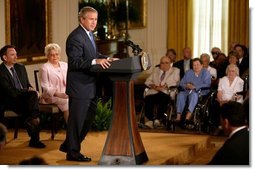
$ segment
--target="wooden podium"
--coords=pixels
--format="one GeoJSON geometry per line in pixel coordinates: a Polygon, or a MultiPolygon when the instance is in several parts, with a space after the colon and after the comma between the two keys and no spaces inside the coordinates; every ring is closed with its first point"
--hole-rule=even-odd
{"type": "Polygon", "coordinates": [[[125,58],[117,61],[113,61],[109,69],[102,69],[101,66],[97,65],[92,68],[91,71],[96,72],[106,72],[107,74],[113,82],[114,86],[113,93],[113,111],[110,128],[107,137],[101,157],[98,165],[136,165],[141,164],[149,160],[148,158],[140,136],[137,125],[136,120],[135,106],[134,99],[134,81],[137,75],[142,71],[141,62],[141,56],[135,56],[133,57],[125,58]]]}

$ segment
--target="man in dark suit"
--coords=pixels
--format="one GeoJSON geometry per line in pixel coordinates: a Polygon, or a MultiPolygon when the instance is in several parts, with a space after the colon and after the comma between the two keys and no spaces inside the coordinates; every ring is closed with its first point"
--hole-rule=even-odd
{"type": "Polygon", "coordinates": [[[190,69],[192,69],[192,61],[191,57],[192,59],[191,49],[189,47],[185,47],[183,50],[183,59],[178,61],[173,64],[173,67],[176,67],[180,69],[180,79],[182,79],[185,73],[186,72],[190,69]]]}
{"type": "Polygon", "coordinates": [[[239,55],[238,54],[239,65],[238,63],[239,71],[239,75],[240,77],[244,77],[243,74],[246,74],[247,70],[248,72],[249,66],[249,57],[250,56],[246,55],[247,51],[247,48],[245,46],[238,44],[236,44],[234,48],[238,53],[239,55]]]}
{"type": "Polygon", "coordinates": [[[16,63],[17,57],[17,53],[14,46],[10,45],[5,45],[0,51],[0,55],[3,62],[0,66],[0,97],[2,112],[5,110],[12,110],[21,115],[24,120],[26,128],[28,133],[31,138],[29,144],[30,147],[39,148],[44,148],[45,146],[39,139],[39,123],[40,121],[39,116],[38,93],[34,90],[29,81],[26,70],[24,65],[16,63]]]}
{"type": "Polygon", "coordinates": [[[229,135],[229,138],[225,141],[224,145],[220,148],[213,158],[209,163],[211,165],[248,165],[250,164],[249,159],[249,130],[246,125],[246,116],[244,108],[242,104],[234,101],[231,101],[223,105],[220,111],[221,119],[221,124],[224,130],[225,134],[229,135]]]}
{"type": "Polygon", "coordinates": [[[66,42],[66,51],[68,58],[67,84],[66,91],[69,97],[69,117],[67,127],[66,141],[60,146],[60,150],[67,153],[66,159],[72,161],[90,161],[92,159],[80,153],[82,140],[84,140],[95,117],[95,113],[97,105],[96,94],[96,74],[89,71],[92,66],[98,64],[104,69],[109,68],[111,60],[105,56],[98,53],[93,37],[92,32],[95,28],[97,24],[97,19],[98,15],[97,11],[93,8],[89,7],[83,7],[79,13],[79,21],[80,25],[73,31],[69,35],[66,42]]]}

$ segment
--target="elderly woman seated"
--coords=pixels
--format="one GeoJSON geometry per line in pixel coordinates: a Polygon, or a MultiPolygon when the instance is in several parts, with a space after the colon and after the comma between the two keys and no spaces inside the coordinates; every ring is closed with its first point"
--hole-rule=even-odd
{"type": "Polygon", "coordinates": [[[230,101],[236,101],[242,103],[243,103],[243,96],[239,94],[236,93],[238,92],[242,92],[243,90],[244,82],[239,76],[239,68],[234,64],[229,64],[226,69],[226,76],[225,76],[219,80],[218,88],[217,93],[217,100],[216,104],[213,108],[213,110],[211,120],[214,125],[217,129],[215,131],[213,135],[218,135],[223,134],[223,131],[221,126],[220,125],[220,116],[218,113],[218,111],[222,105],[230,101]]]}
{"type": "Polygon", "coordinates": [[[146,91],[145,104],[145,115],[150,120],[146,122],[145,125],[151,128],[154,128],[154,126],[160,126],[161,124],[160,120],[163,120],[163,113],[165,113],[167,109],[167,106],[170,100],[168,88],[171,86],[177,86],[180,80],[180,72],[179,68],[171,67],[171,60],[168,56],[163,56],[160,60],[160,67],[156,67],[153,72],[147,79],[145,83],[149,88],[147,92],[146,91]],[[158,110],[156,117],[155,117],[153,112],[155,104],[159,105],[158,110]]]}
{"type": "Polygon", "coordinates": [[[60,61],[60,57],[61,49],[59,45],[58,44],[50,43],[52,44],[48,44],[45,48],[45,56],[47,56],[48,60],[48,61],[41,66],[40,70],[40,74],[41,86],[43,90],[43,91],[42,95],[40,99],[40,103],[47,104],[52,104],[52,103],[56,104],[59,108],[64,114],[64,118],[66,123],[67,123],[69,113],[68,104],[68,96],[65,92],[66,88],[66,83],[67,67],[68,67],[66,62],[60,61]]]}
{"type": "Polygon", "coordinates": [[[198,91],[203,88],[207,88],[208,89],[204,90],[201,91],[201,95],[205,95],[208,94],[211,83],[211,75],[208,70],[203,68],[202,62],[199,58],[195,58],[192,63],[194,68],[186,72],[184,76],[180,82],[180,88],[181,90],[177,96],[177,104],[176,102],[177,110],[177,115],[176,122],[180,122],[182,114],[184,110],[187,100],[188,99],[188,108],[185,119],[187,123],[190,119],[191,117],[195,107],[198,102],[198,98],[199,96],[198,91]]]}
{"type": "Polygon", "coordinates": [[[225,76],[219,80],[218,90],[217,95],[217,99],[220,104],[221,105],[222,105],[227,102],[232,100],[235,101],[242,103],[243,103],[243,97],[242,95],[238,95],[237,92],[242,92],[243,90],[244,81],[239,77],[239,69],[235,64],[231,64],[227,66],[226,71],[226,76],[225,76]]]}

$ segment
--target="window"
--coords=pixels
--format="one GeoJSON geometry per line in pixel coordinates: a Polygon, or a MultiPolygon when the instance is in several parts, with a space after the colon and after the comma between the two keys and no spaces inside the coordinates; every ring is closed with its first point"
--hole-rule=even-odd
{"type": "Polygon", "coordinates": [[[198,57],[203,53],[210,53],[212,47],[219,47],[223,52],[227,54],[228,50],[228,37],[227,39],[228,34],[227,29],[228,31],[228,0],[193,0],[193,4],[194,24],[194,40],[193,44],[194,44],[193,54],[194,58],[198,57]]]}

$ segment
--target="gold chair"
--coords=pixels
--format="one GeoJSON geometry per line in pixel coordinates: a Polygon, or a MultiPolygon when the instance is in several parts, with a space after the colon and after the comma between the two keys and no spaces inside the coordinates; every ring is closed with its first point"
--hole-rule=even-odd
{"type": "MultiPolygon", "coordinates": [[[[39,106],[39,110],[41,114],[42,113],[49,115],[51,119],[51,139],[54,140],[55,134],[57,131],[57,127],[56,125],[59,120],[60,122],[59,118],[59,114],[61,114],[61,112],[59,108],[58,109],[57,105],[53,104],[41,104],[40,102],[39,106]]],[[[34,74],[35,80],[36,89],[41,95],[42,93],[42,88],[40,86],[40,82],[38,76],[39,70],[34,70],[34,74]]]]}

